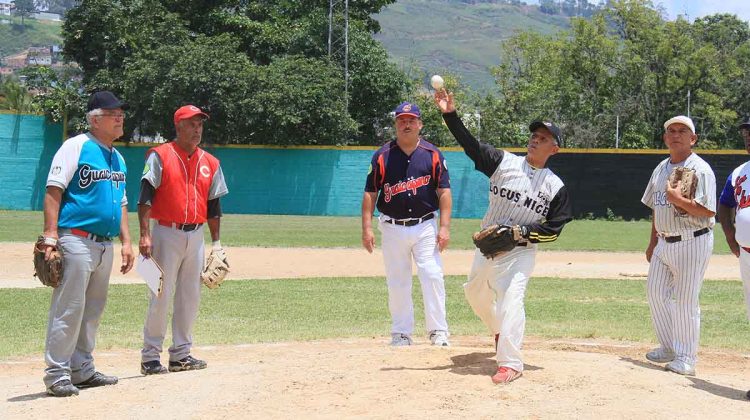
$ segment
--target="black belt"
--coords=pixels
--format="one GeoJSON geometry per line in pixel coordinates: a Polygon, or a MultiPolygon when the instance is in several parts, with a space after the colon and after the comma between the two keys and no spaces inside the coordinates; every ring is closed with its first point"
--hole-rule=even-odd
{"type": "Polygon", "coordinates": [[[384,221],[388,223],[404,226],[414,226],[428,220],[434,219],[435,215],[434,213],[430,213],[418,219],[404,219],[400,220],[396,219],[388,219],[384,221]]]}
{"type": "Polygon", "coordinates": [[[182,224],[164,221],[158,220],[158,224],[162,226],[169,227],[186,232],[190,232],[195,230],[202,226],[202,223],[194,224],[182,224]]]}
{"type": "MultiPolygon", "coordinates": [[[[668,236],[670,237],[665,236],[664,239],[667,243],[674,243],[679,242],[682,240],[682,236],[678,235],[676,236],[668,236]]],[[[707,227],[702,229],[694,231],[693,233],[693,237],[698,237],[708,233],[711,230],[707,227]]]]}

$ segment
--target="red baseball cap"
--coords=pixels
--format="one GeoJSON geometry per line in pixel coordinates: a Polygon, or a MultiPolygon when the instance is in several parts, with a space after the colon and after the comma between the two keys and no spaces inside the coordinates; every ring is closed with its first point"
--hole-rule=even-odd
{"type": "Polygon", "coordinates": [[[209,118],[209,115],[205,113],[199,108],[193,105],[186,105],[181,107],[175,112],[174,117],[174,123],[176,124],[180,121],[184,119],[188,119],[193,117],[197,115],[200,115],[207,119],[209,118]]]}

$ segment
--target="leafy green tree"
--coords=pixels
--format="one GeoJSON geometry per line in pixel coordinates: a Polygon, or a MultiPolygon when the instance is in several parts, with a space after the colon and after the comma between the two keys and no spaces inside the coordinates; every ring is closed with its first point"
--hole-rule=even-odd
{"type": "Polygon", "coordinates": [[[36,13],[36,6],[33,0],[15,0],[15,15],[21,17],[21,22],[22,26],[25,22],[24,19],[30,17],[34,13],[36,13]]]}
{"type": "Polygon", "coordinates": [[[0,110],[14,111],[20,113],[33,113],[37,112],[37,108],[34,103],[32,97],[25,86],[21,84],[17,77],[5,77],[0,80],[0,110]]]}
{"type": "Polygon", "coordinates": [[[349,97],[345,96],[343,68],[335,56],[329,59],[327,49],[328,1],[228,1],[85,0],[67,14],[64,31],[66,57],[80,63],[88,90],[107,88],[123,95],[134,108],[126,126],[143,132],[171,133],[169,115],[179,103],[191,102],[211,110],[212,122],[207,129],[207,138],[220,143],[241,143],[372,144],[380,141],[378,129],[396,100],[405,92],[406,76],[387,60],[386,51],[369,36],[379,26],[370,16],[392,0],[379,0],[351,3],[350,8],[350,72],[349,97]]]}
{"type": "Polygon", "coordinates": [[[86,130],[85,107],[88,99],[80,82],[80,75],[78,70],[74,68],[66,68],[58,72],[46,66],[30,66],[23,69],[18,73],[26,77],[25,85],[34,91],[33,102],[36,108],[45,114],[50,121],[62,123],[63,127],[63,137],[67,138],[69,133],[78,133],[86,130]]]}

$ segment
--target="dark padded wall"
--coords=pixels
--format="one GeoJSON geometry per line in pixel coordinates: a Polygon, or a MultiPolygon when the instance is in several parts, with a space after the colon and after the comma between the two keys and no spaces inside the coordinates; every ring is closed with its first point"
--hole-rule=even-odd
{"type": "MultiPolygon", "coordinates": [[[[583,217],[591,213],[596,217],[606,217],[608,207],[615,215],[628,219],[638,219],[647,218],[650,214],[650,210],[640,202],[645,187],[656,165],[669,156],[665,154],[635,153],[631,154],[615,153],[572,153],[559,153],[552,157],[548,165],[565,183],[569,189],[576,218],[583,217]]],[[[727,178],[733,169],[750,159],[750,156],[742,154],[702,154],[698,151],[699,155],[710,164],[716,176],[717,184],[717,197],[721,192],[727,178]]]]}

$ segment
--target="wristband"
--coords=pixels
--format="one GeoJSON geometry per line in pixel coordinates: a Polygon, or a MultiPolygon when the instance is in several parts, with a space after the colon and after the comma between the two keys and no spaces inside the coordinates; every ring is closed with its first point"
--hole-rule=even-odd
{"type": "Polygon", "coordinates": [[[46,245],[53,246],[53,247],[57,245],[58,240],[56,238],[50,237],[44,237],[44,244],[46,245]]]}
{"type": "Polygon", "coordinates": [[[221,240],[217,240],[212,242],[212,249],[217,250],[223,249],[222,248],[220,241],[221,240]]]}

